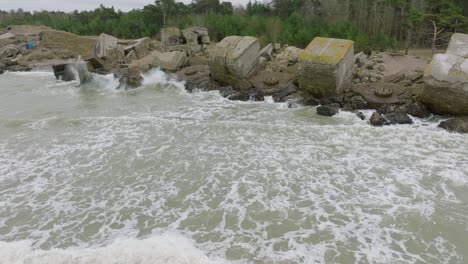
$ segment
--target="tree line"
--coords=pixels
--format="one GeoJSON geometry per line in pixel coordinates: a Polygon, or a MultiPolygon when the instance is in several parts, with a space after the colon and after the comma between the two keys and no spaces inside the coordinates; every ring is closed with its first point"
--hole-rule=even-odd
{"type": "Polygon", "coordinates": [[[26,12],[22,10],[0,11],[0,27],[17,24],[43,25],[81,35],[94,35],[106,33],[122,38],[155,37],[161,28],[167,26],[176,26],[182,28],[194,25],[207,27],[213,40],[219,40],[229,35],[250,35],[258,37],[262,43],[277,42],[304,47],[316,36],[352,39],[356,42],[357,49],[364,50],[405,49],[427,47],[436,48],[446,46],[451,34],[455,32],[468,32],[468,0],[273,0],[269,2],[250,2],[245,6],[235,6],[230,2],[222,2],[218,0],[194,0],[189,5],[173,0],[158,0],[141,8],[125,12],[101,5],[93,11],[76,11],[69,13],[57,11],[26,12]]]}

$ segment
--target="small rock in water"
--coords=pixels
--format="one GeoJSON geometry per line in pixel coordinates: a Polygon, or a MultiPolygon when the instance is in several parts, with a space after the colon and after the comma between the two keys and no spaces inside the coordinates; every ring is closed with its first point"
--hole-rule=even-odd
{"type": "Polygon", "coordinates": [[[386,124],[394,125],[395,124],[412,124],[413,122],[412,120],[406,113],[402,112],[395,112],[393,113],[392,113],[385,115],[385,118],[387,122],[386,124]]]}
{"type": "Polygon", "coordinates": [[[0,74],[3,74],[4,72],[4,70],[2,69],[0,69],[0,74]]]}
{"type": "Polygon", "coordinates": [[[468,133],[468,118],[453,118],[448,120],[447,120],[440,123],[438,127],[439,127],[451,132],[462,133],[468,133]]]}
{"type": "Polygon", "coordinates": [[[302,104],[305,106],[316,106],[320,104],[320,101],[317,99],[311,96],[307,96],[302,98],[302,104]]]}
{"type": "Polygon", "coordinates": [[[362,112],[358,111],[353,112],[357,115],[356,116],[362,120],[364,120],[367,118],[365,116],[362,112]]]}
{"type": "Polygon", "coordinates": [[[317,109],[317,113],[318,115],[327,116],[331,116],[329,117],[336,115],[339,111],[339,106],[334,104],[330,104],[330,105],[319,106],[317,109]]]}
{"type": "Polygon", "coordinates": [[[297,99],[289,99],[286,101],[288,108],[298,108],[299,106],[299,104],[297,99]]]}
{"type": "Polygon", "coordinates": [[[374,112],[369,120],[371,125],[376,126],[383,126],[385,122],[385,120],[380,113],[376,112],[374,112]]]}
{"type": "Polygon", "coordinates": [[[349,102],[351,106],[354,110],[363,109],[367,109],[368,105],[368,102],[361,96],[353,96],[349,101],[349,102]]]}

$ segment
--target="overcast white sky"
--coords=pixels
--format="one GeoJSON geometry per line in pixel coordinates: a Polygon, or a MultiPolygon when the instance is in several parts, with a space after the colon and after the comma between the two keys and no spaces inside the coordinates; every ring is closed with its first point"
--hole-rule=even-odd
{"type": "MultiPolygon", "coordinates": [[[[106,6],[113,6],[117,9],[127,11],[134,8],[141,8],[150,3],[154,3],[154,0],[0,0],[0,10],[8,11],[12,9],[16,9],[21,8],[28,11],[41,10],[51,10],[72,11],[76,9],[81,10],[92,10],[99,6],[101,3],[106,6]]],[[[230,0],[234,6],[241,4],[245,5],[250,0],[230,0]]],[[[189,3],[192,1],[190,0],[184,0],[181,2],[189,3]]]]}

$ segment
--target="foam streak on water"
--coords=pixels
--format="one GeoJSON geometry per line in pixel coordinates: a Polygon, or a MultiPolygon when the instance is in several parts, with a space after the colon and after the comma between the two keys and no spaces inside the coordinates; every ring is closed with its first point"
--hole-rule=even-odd
{"type": "Polygon", "coordinates": [[[0,77],[0,239],[1,263],[20,263],[35,260],[31,263],[104,263],[111,259],[117,263],[213,263],[230,261],[246,263],[462,263],[468,259],[468,158],[467,135],[451,134],[437,128],[437,123],[416,119],[416,124],[378,128],[372,127],[351,113],[342,112],[331,118],[316,116],[314,108],[288,109],[285,105],[259,102],[232,102],[220,97],[217,92],[187,94],[180,83],[158,71],[145,76],[145,86],[135,90],[114,92],[101,86],[81,88],[55,81],[49,75],[20,75],[9,73],[0,77]]]}

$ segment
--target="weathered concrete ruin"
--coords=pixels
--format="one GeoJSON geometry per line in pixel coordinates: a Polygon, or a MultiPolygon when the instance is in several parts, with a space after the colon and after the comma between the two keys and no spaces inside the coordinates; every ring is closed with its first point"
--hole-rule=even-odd
{"type": "Polygon", "coordinates": [[[354,45],[353,41],[347,40],[326,38],[316,37],[308,46],[308,47],[299,54],[299,83],[300,89],[315,96],[320,97],[330,96],[336,94],[342,93],[346,85],[350,84],[352,75],[352,69],[354,65],[354,45]]]}
{"type": "Polygon", "coordinates": [[[210,53],[210,69],[214,79],[224,85],[233,85],[238,81],[250,77],[260,57],[260,46],[259,42],[256,38],[252,37],[231,36],[225,38],[212,49],[210,53]]]}
{"type": "Polygon", "coordinates": [[[459,33],[455,33],[452,37],[448,48],[446,54],[436,54],[427,68],[424,74],[425,87],[420,99],[425,104],[434,112],[439,114],[458,115],[468,115],[468,35],[459,33]]]}

